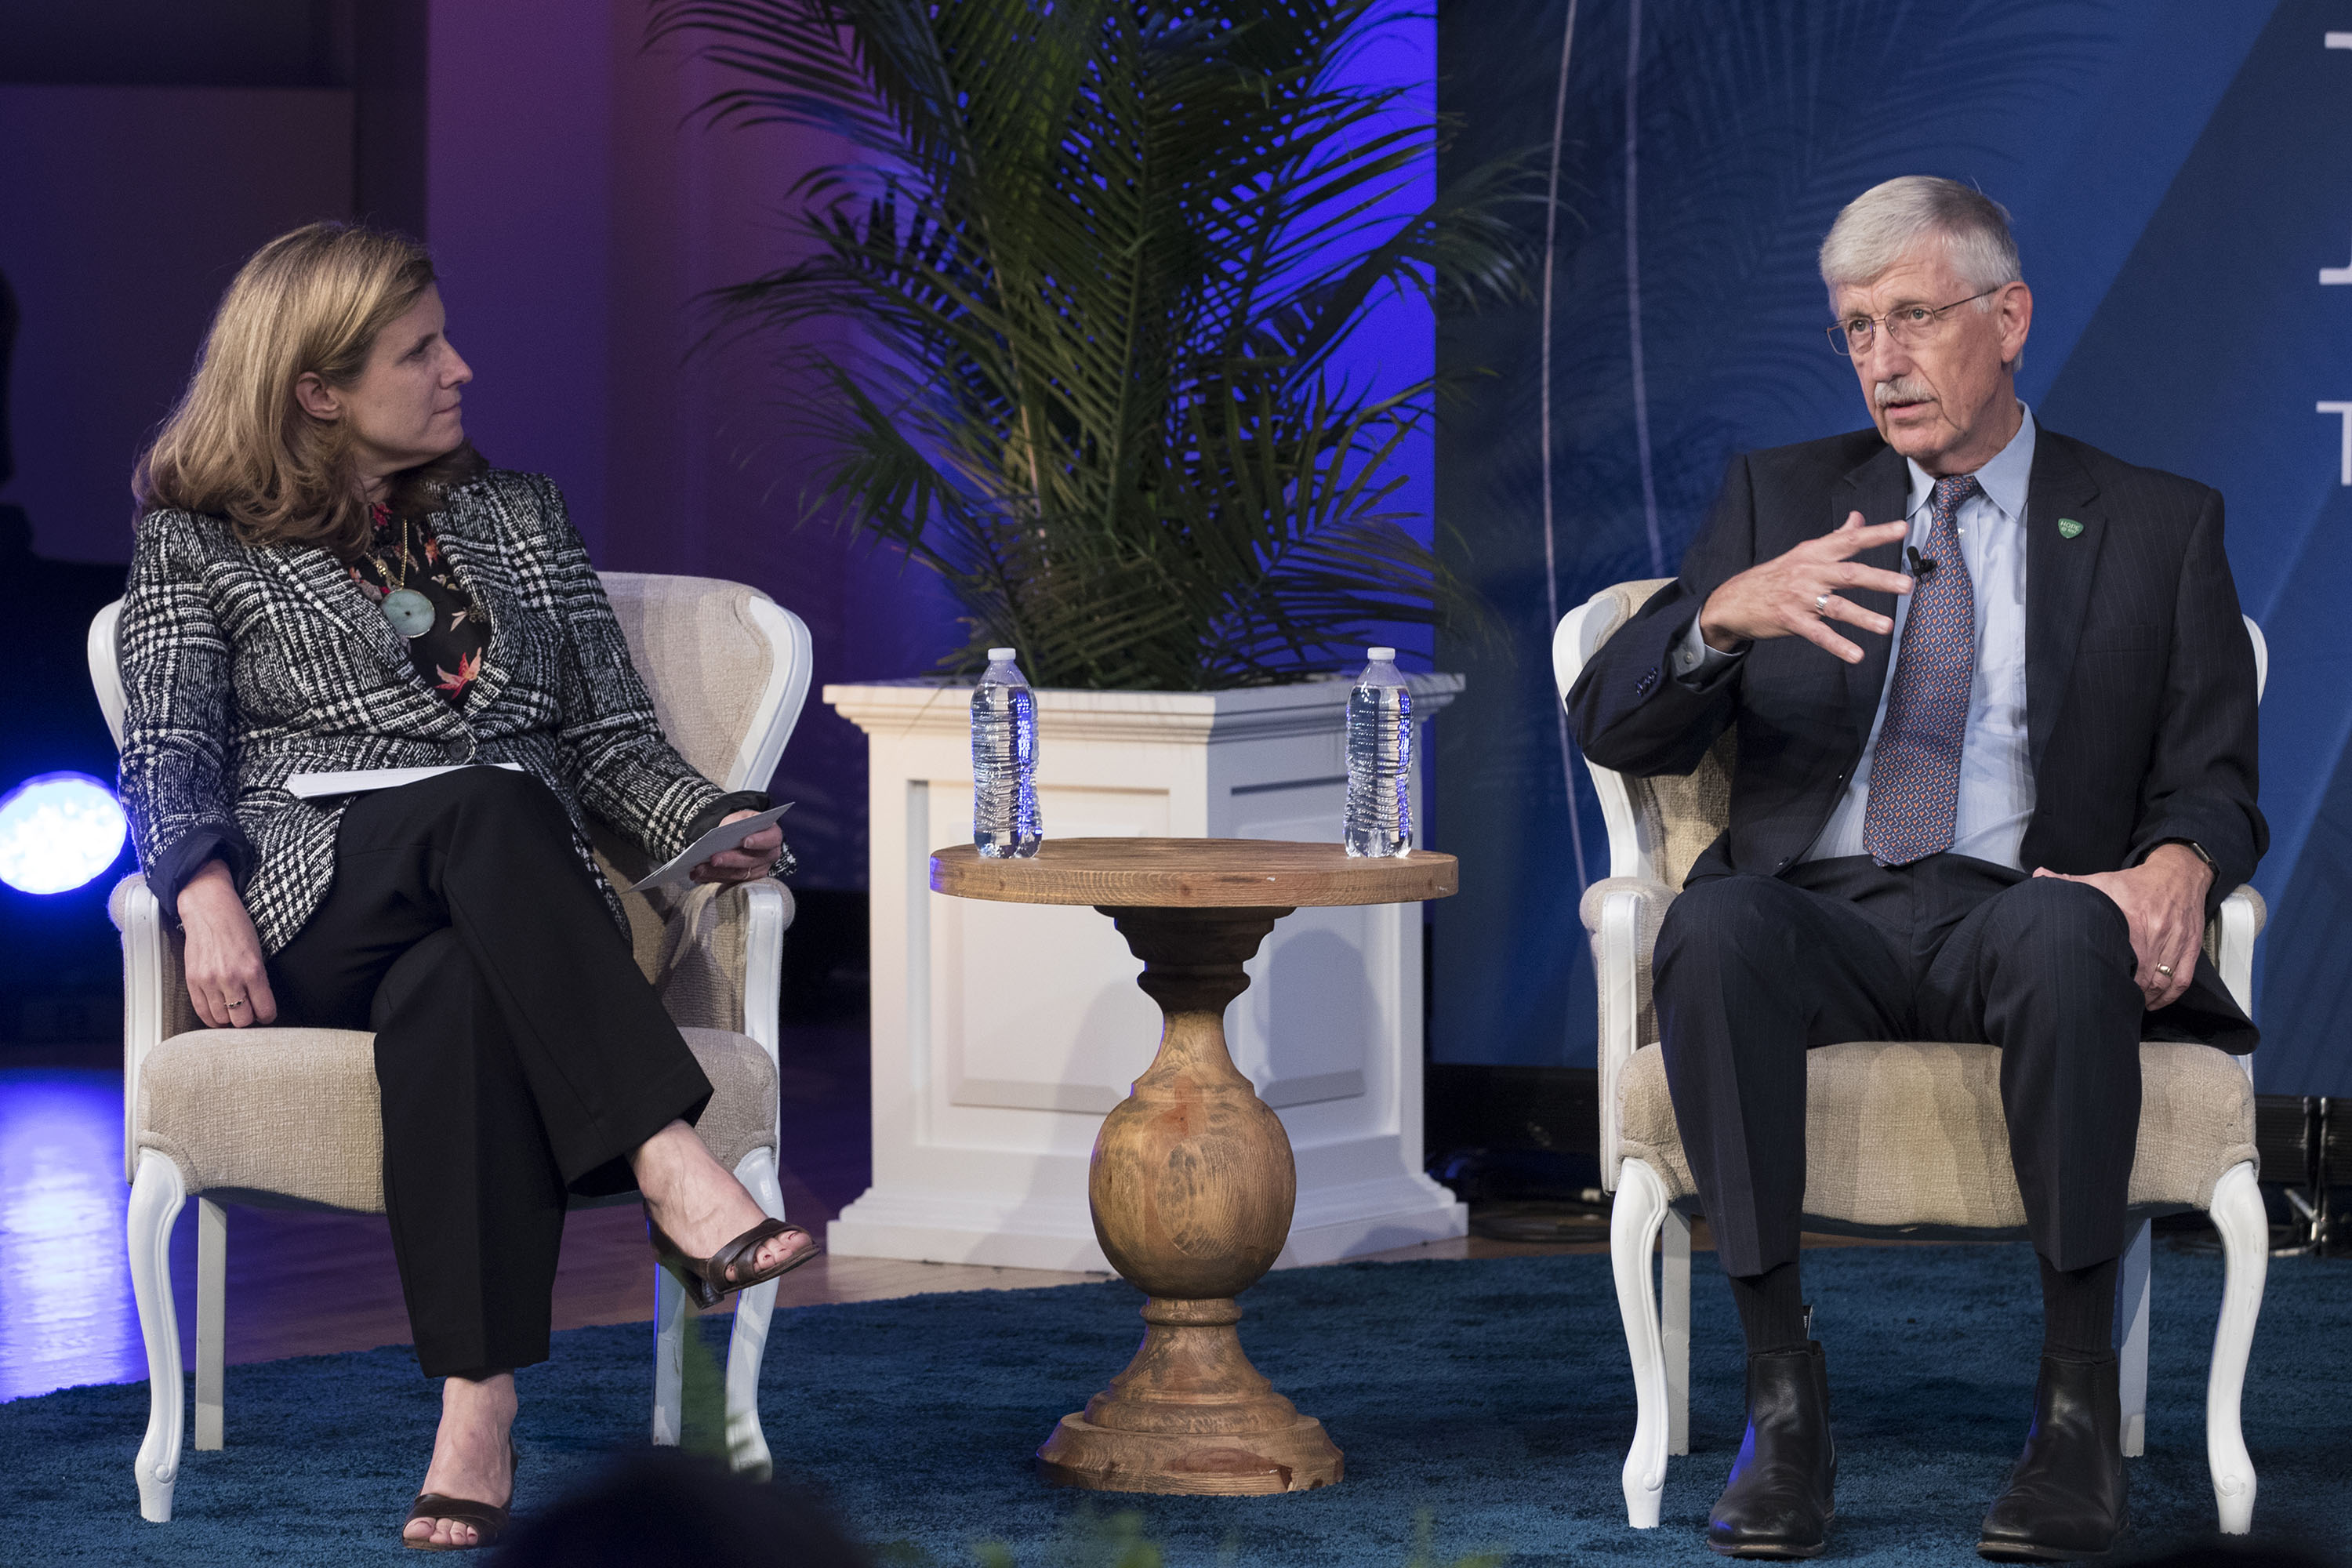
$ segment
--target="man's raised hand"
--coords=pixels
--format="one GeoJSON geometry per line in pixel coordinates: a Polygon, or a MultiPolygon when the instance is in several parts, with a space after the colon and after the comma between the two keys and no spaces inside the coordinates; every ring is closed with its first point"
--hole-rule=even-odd
{"type": "Polygon", "coordinates": [[[1841,596],[1842,590],[1857,589],[1907,595],[1913,580],[1903,573],[1865,566],[1850,559],[1862,552],[1904,540],[1909,528],[1904,521],[1869,526],[1855,510],[1842,527],[1727,580],[1709,596],[1697,623],[1707,645],[1728,653],[1741,643],[1793,636],[1803,637],[1850,664],[1861,660],[1863,650],[1830,627],[1832,619],[1882,635],[1892,633],[1892,619],[1867,610],[1841,596]]]}

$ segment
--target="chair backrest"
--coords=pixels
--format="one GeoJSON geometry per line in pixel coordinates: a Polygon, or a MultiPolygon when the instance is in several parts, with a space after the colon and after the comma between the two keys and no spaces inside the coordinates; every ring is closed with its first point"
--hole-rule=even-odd
{"type": "MultiPolygon", "coordinates": [[[[599,574],[665,735],[686,761],[726,791],[765,788],[801,713],[811,678],[812,641],[805,624],[757,590],[722,579],[605,572],[599,574]]],[[[672,898],[659,910],[647,896],[626,889],[654,868],[637,846],[592,822],[593,845],[630,922],[633,953],[646,978],[658,984],[672,898]]]]}
{"type": "MultiPolygon", "coordinates": [[[[610,572],[599,574],[666,736],[689,763],[728,791],[763,787],[772,776],[802,710],[812,675],[812,640],[805,624],[756,589],[721,579],[610,572]]],[[[652,867],[637,847],[592,824],[593,844],[629,919],[634,955],[650,980],[656,977],[664,947],[664,916],[644,896],[625,890],[652,867]]],[[[104,606],[90,623],[86,649],[93,687],[118,749],[123,742],[125,702],[119,663],[120,602],[104,606]]]]}
{"type": "Polygon", "coordinates": [[[93,688],[119,753],[123,744],[125,701],[119,664],[119,630],[122,602],[119,599],[105,605],[92,619],[86,639],[86,656],[93,688]]]}
{"type": "MultiPolygon", "coordinates": [[[[1587,763],[1609,832],[1612,877],[1637,877],[1679,889],[1694,861],[1721,832],[1727,820],[1735,739],[1727,731],[1689,775],[1635,778],[1587,763]]],[[[1606,588],[1563,618],[1556,631],[1552,651],[1557,689],[1562,701],[1593,653],[1671,578],[1628,582],[1606,588]]]]}
{"type": "Polygon", "coordinates": [[[686,760],[726,791],[765,788],[798,720],[811,679],[812,641],[806,625],[756,589],[718,579],[614,572],[599,574],[667,736],[686,760]]]}
{"type": "MultiPolygon", "coordinates": [[[[1691,775],[1633,778],[1588,763],[1611,839],[1611,876],[1643,878],[1679,890],[1693,861],[1722,831],[1727,820],[1735,739],[1727,731],[1691,775]]],[[[1562,701],[1597,648],[1671,579],[1651,579],[1612,584],[1562,617],[1554,636],[1552,652],[1557,690],[1562,701]]],[[[2250,616],[2243,618],[2255,658],[2258,703],[2266,685],[2268,647],[2260,626],[2250,616]]]]}
{"type": "MultiPolygon", "coordinates": [[[[764,786],[772,773],[803,706],[813,663],[811,635],[803,622],[755,589],[724,580],[628,573],[600,574],[666,735],[689,763],[729,792],[764,786]]],[[[120,599],[102,607],[90,624],[86,650],[93,687],[118,750],[123,742],[125,702],[119,665],[120,599]]]]}

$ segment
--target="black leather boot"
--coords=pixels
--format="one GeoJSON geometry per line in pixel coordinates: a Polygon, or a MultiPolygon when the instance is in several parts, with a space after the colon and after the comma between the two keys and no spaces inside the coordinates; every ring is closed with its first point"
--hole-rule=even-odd
{"type": "Polygon", "coordinates": [[[1710,1516],[1707,1539],[1711,1549],[1723,1555],[1794,1559],[1817,1555],[1824,1549],[1824,1527],[1834,1512],[1835,1453],[1831,1432],[1825,1359],[1819,1341],[1801,1350],[1750,1355],[1748,1363],[1747,1433],[1726,1489],[1710,1516]]]}
{"type": "Polygon", "coordinates": [[[1983,1523],[1978,1552],[1987,1558],[2004,1561],[2075,1561],[2108,1552],[2127,1521],[2126,1480],[2120,1444],[2119,1366],[2113,1354],[2095,1363],[2042,1356],[2032,1426],[2003,1494],[1991,1505],[1983,1523]]]}

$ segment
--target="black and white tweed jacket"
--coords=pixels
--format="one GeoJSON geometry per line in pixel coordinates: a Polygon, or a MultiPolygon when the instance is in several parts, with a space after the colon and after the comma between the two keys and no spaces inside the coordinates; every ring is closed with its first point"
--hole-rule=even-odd
{"type": "MultiPolygon", "coordinates": [[[[264,952],[274,952],[297,935],[330,889],[342,801],[298,799],[281,786],[294,773],[513,761],[546,784],[572,816],[579,854],[590,866],[588,812],[640,842],[657,863],[682,851],[697,817],[726,797],[667,744],[595,573],[552,482],[540,476],[492,469],[451,492],[430,523],[443,552],[492,626],[481,673],[462,710],[417,678],[406,646],[331,554],[318,547],[246,547],[219,518],[165,509],[142,517],[118,637],[127,710],[120,782],[142,865],[152,875],[196,839],[226,846],[264,952]]],[[[616,921],[626,920],[606,887],[616,921]]]]}

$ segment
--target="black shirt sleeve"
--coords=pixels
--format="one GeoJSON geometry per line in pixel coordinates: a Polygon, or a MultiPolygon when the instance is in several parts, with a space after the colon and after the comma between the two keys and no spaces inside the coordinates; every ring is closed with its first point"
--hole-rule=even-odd
{"type": "Polygon", "coordinates": [[[251,875],[255,857],[249,844],[234,826],[199,827],[185,834],[142,870],[150,890],[158,900],[167,929],[179,928],[178,897],[191,878],[210,860],[218,858],[226,863],[240,893],[251,875]]]}

